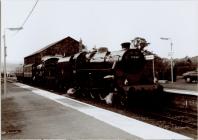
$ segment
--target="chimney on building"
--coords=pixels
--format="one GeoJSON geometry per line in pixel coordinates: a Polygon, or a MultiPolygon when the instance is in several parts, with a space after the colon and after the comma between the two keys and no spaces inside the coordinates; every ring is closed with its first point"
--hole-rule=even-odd
{"type": "Polygon", "coordinates": [[[79,46],[79,52],[81,52],[83,48],[83,46],[82,39],[80,37],[79,46]]]}

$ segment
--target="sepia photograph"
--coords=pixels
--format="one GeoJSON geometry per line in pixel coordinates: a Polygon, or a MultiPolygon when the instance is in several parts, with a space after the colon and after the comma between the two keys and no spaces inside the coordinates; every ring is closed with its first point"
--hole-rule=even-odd
{"type": "Polygon", "coordinates": [[[191,140],[198,139],[198,45],[198,0],[193,0],[0,0],[1,33],[0,62],[1,128],[1,140],[8,140],[79,140],[139,140],[143,139],[154,140],[191,140]]]}

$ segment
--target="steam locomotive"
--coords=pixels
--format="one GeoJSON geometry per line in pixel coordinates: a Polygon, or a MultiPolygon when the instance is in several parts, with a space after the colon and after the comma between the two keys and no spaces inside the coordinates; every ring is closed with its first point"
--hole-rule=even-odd
{"type": "Polygon", "coordinates": [[[99,48],[98,50],[88,51],[82,51],[78,53],[67,57],[53,56],[42,57],[42,64],[37,65],[29,65],[23,66],[23,70],[17,72],[16,75],[18,80],[22,80],[28,82],[30,82],[55,89],[67,91],[70,87],[75,89],[75,94],[79,96],[86,97],[103,100],[111,94],[115,102],[119,102],[120,104],[124,106],[132,102],[136,102],[145,101],[153,102],[155,100],[159,100],[158,98],[163,91],[163,87],[159,84],[157,82],[153,68],[152,62],[151,60],[147,60],[148,54],[143,48],[149,44],[145,42],[141,42],[135,43],[126,42],[121,44],[122,45],[122,49],[118,51],[114,51],[110,52],[107,48],[99,48]]]}

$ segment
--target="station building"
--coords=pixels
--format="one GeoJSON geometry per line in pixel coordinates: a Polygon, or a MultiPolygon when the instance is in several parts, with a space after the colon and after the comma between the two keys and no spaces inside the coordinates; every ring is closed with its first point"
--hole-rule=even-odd
{"type": "Polygon", "coordinates": [[[58,55],[65,56],[69,56],[79,52],[82,49],[86,47],[83,45],[81,40],[79,41],[76,40],[68,36],[68,37],[65,38],[49,45],[35,52],[30,55],[25,57],[24,60],[24,65],[32,64],[36,64],[36,65],[41,63],[41,61],[42,57],[47,56],[53,56],[58,55]]]}

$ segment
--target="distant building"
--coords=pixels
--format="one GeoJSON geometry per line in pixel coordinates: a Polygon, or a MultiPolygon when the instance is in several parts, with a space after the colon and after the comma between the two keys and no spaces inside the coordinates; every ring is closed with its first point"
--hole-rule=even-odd
{"type": "Polygon", "coordinates": [[[56,55],[69,56],[73,54],[77,53],[85,46],[82,43],[82,41],[78,42],[78,41],[68,36],[68,37],[65,38],[49,45],[37,51],[30,55],[25,57],[24,59],[24,63],[25,65],[30,64],[40,64],[41,62],[41,58],[45,56],[54,56],[56,55]]]}

